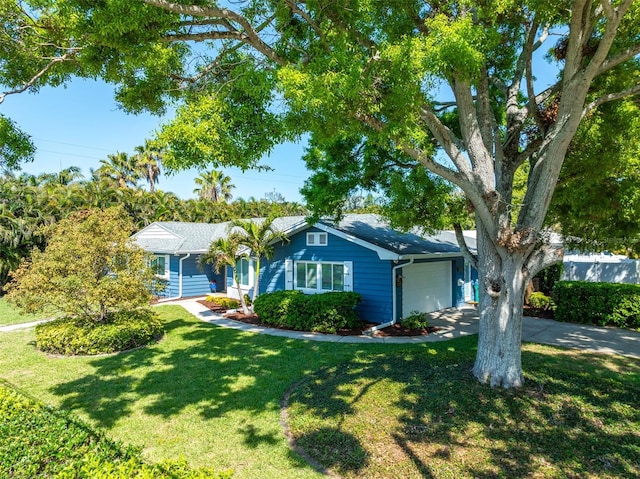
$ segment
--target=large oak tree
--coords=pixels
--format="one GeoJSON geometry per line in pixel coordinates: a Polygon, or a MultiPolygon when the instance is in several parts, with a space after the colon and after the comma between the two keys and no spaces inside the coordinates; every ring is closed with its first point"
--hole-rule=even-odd
{"type": "Polygon", "coordinates": [[[144,0],[35,0],[9,3],[2,12],[9,43],[2,53],[0,81],[12,91],[63,81],[70,75],[98,76],[118,85],[117,99],[127,110],[163,112],[168,100],[178,101],[176,119],[162,128],[159,137],[168,145],[163,160],[168,168],[230,164],[250,168],[277,143],[311,133],[316,144],[328,149],[340,141],[354,142],[354,149],[388,151],[390,167],[404,166],[442,178],[463,192],[475,216],[478,239],[477,256],[468,252],[460,235],[461,246],[478,270],[481,288],[479,345],[473,373],[482,381],[511,388],[523,384],[520,354],[522,307],[525,283],[541,269],[560,259],[562,252],[545,241],[544,222],[570,144],[582,120],[607,103],[639,94],[640,2],[631,0],[520,1],[502,0],[448,2],[413,0],[250,0],[237,2],[144,0]],[[527,164],[526,190],[516,205],[512,196],[515,173],[527,164]],[[558,68],[558,78],[543,78],[549,70],[537,71],[543,49],[552,50],[549,57],[558,68]]]}

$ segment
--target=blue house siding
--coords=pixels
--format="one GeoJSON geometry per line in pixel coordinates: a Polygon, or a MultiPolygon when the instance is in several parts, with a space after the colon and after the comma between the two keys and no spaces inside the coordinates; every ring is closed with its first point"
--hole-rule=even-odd
{"type": "Polygon", "coordinates": [[[292,236],[289,243],[276,245],[274,258],[270,260],[263,260],[260,282],[260,293],[276,291],[285,289],[285,260],[290,259],[297,261],[338,262],[351,261],[353,265],[352,275],[353,281],[353,291],[360,293],[362,297],[362,302],[359,308],[360,317],[364,320],[378,323],[390,320],[392,315],[391,262],[387,260],[380,260],[377,253],[339,237],[329,234],[327,246],[306,246],[306,233],[322,231],[315,228],[310,228],[292,236]]]}
{"type": "MultiPolygon", "coordinates": [[[[197,262],[199,255],[191,255],[182,261],[182,297],[202,296],[210,293],[209,280],[215,278],[217,282],[219,291],[224,289],[225,281],[223,273],[216,274],[210,265],[205,266],[204,272],[199,269],[197,262]]],[[[174,298],[180,296],[180,260],[186,257],[186,253],[182,255],[170,255],[170,278],[166,288],[162,296],[168,298],[174,298]]]]}

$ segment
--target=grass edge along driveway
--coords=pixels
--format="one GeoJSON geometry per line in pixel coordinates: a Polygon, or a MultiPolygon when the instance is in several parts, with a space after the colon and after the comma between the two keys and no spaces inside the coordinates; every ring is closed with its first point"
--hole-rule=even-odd
{"type": "MultiPolygon", "coordinates": [[[[0,334],[0,374],[2,378],[53,405],[66,409],[104,430],[111,438],[142,447],[144,456],[152,461],[183,456],[193,467],[233,468],[237,478],[321,477],[288,447],[280,422],[280,401],[291,385],[308,378],[292,395],[290,422],[302,445],[315,435],[316,444],[333,444],[320,439],[352,438],[351,442],[333,442],[348,458],[335,454],[325,464],[351,477],[420,477],[428,472],[433,477],[447,477],[452,470],[471,478],[469,456],[479,450],[494,448],[496,455],[484,456],[480,471],[508,471],[509,449],[517,446],[518,428],[531,417],[513,411],[518,394],[488,389],[469,378],[467,366],[474,356],[475,337],[427,345],[359,345],[301,341],[218,328],[199,321],[177,305],[157,308],[166,324],[167,336],[155,346],[124,354],[94,358],[50,358],[34,350],[32,330],[0,334]],[[385,462],[376,470],[377,455],[389,457],[398,452],[398,442],[407,444],[403,454],[428,441],[431,428],[441,435],[431,437],[440,448],[432,451],[417,448],[413,459],[385,462]],[[488,396],[493,407],[477,421],[474,413],[488,396]],[[456,442],[471,441],[468,449],[456,449],[456,442]],[[429,458],[441,458],[439,467],[433,467],[429,458]],[[498,424],[501,436],[492,435],[498,424]],[[454,469],[442,466],[453,462],[454,469]]],[[[604,395],[602,383],[619,392],[620,380],[628,384],[625,397],[613,395],[600,399],[602,405],[615,405],[629,425],[640,431],[639,417],[628,410],[629,397],[638,398],[640,362],[617,357],[599,360],[596,356],[575,352],[575,361],[594,365],[578,372],[572,365],[545,375],[531,359],[538,355],[553,362],[568,361],[562,350],[533,345],[525,347],[525,370],[532,369],[526,390],[541,397],[530,399],[543,425],[558,423],[559,433],[573,430],[564,417],[582,401],[578,388],[586,384],[588,394],[604,395]],[[570,394],[545,394],[553,385],[577,383],[570,394]],[[590,388],[589,375],[599,376],[599,388],[590,388]],[[527,389],[531,384],[544,389],[527,389]]],[[[627,443],[617,457],[607,449],[593,457],[604,465],[593,470],[607,473],[606,464],[622,460],[640,450],[639,433],[629,433],[623,423],[619,428],[627,443]]],[[[553,469],[554,458],[547,454],[538,455],[553,467],[535,469],[540,477],[553,469]]],[[[597,423],[598,408],[588,416],[597,423]]],[[[551,447],[563,449],[564,441],[551,447]]]]}

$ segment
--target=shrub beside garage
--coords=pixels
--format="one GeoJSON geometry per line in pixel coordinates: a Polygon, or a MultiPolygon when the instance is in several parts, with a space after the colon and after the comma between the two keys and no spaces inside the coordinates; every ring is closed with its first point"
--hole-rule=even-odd
{"type": "Polygon", "coordinates": [[[556,305],[555,316],[556,320],[603,326],[613,326],[630,329],[640,329],[640,285],[609,283],[602,283],[579,281],[560,281],[555,284],[553,292],[553,300],[556,305]]]}

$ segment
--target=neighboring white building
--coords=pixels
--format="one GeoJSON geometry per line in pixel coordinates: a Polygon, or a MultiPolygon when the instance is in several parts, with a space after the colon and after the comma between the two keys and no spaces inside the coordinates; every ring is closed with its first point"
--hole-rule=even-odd
{"type": "Polygon", "coordinates": [[[630,259],[623,255],[615,255],[607,252],[594,254],[575,254],[577,253],[566,254],[563,261],[564,266],[561,280],[602,282],[636,284],[640,284],[640,261],[630,259]]]}

